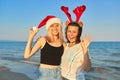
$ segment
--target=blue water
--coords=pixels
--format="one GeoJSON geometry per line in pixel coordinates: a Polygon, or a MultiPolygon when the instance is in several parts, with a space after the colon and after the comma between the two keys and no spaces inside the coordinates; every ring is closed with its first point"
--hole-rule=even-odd
{"type": "MultiPolygon", "coordinates": [[[[91,58],[92,66],[92,68],[90,72],[86,74],[86,76],[87,80],[120,80],[120,42],[92,42],[89,47],[89,54],[91,58]]],[[[34,80],[36,80],[36,71],[38,68],[40,60],[40,51],[36,53],[33,57],[27,60],[26,60],[23,58],[26,42],[10,41],[1,41],[0,44],[0,66],[3,65],[9,68],[13,71],[15,72],[19,72],[25,74],[29,77],[34,80]],[[30,74],[34,74],[35,75],[30,75],[30,74]]]]}

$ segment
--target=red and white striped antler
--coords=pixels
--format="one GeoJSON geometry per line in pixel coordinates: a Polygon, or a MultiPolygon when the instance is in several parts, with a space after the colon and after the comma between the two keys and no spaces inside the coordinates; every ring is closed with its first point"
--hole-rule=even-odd
{"type": "Polygon", "coordinates": [[[69,10],[68,7],[62,6],[61,5],[61,10],[66,14],[70,22],[72,22],[72,19],[70,13],[67,11],[69,10]]]}
{"type": "Polygon", "coordinates": [[[84,11],[85,11],[86,7],[85,5],[81,5],[83,6],[79,6],[73,10],[73,11],[76,16],[76,22],[79,22],[79,20],[84,11]]]}
{"type": "MultiPolygon", "coordinates": [[[[74,8],[73,12],[76,15],[76,21],[80,25],[81,28],[83,26],[83,22],[80,21],[79,23],[80,18],[84,11],[86,10],[86,6],[85,5],[79,6],[78,7],[74,8]]],[[[67,20],[65,24],[66,24],[66,26],[71,22],[73,22],[72,18],[71,17],[70,13],[68,12],[68,7],[65,7],[65,6],[61,6],[61,9],[67,16],[68,17],[69,21],[67,20]],[[70,21],[70,22],[69,21],[70,21]]]]}

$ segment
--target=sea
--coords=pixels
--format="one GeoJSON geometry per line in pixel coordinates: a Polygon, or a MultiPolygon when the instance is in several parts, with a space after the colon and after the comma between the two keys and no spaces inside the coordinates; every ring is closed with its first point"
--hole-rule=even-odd
{"type": "MultiPolygon", "coordinates": [[[[91,63],[92,67],[90,72],[86,72],[86,80],[120,80],[120,42],[116,42],[114,41],[108,42],[101,41],[97,42],[91,42],[90,46],[89,47],[89,54],[91,61],[91,63]]],[[[24,50],[27,42],[23,41],[0,41],[0,66],[4,66],[8,68],[13,72],[21,73],[24,74],[33,80],[37,80],[38,74],[39,65],[40,61],[40,51],[39,51],[35,54],[29,59],[24,59],[23,54],[24,56],[24,50]]],[[[35,43],[31,44],[34,45],[34,44],[35,43]]]]}

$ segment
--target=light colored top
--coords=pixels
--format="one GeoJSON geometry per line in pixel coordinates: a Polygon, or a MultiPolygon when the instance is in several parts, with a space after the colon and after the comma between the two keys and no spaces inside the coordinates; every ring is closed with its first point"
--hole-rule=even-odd
{"type": "Polygon", "coordinates": [[[67,46],[65,48],[64,52],[62,56],[61,66],[61,70],[62,76],[70,80],[76,80],[76,77],[79,76],[80,77],[81,75],[81,79],[79,80],[84,80],[84,72],[81,67],[83,63],[84,57],[83,50],[81,44],[79,44],[81,43],[77,44],[71,47],[68,47],[68,43],[67,46]]]}

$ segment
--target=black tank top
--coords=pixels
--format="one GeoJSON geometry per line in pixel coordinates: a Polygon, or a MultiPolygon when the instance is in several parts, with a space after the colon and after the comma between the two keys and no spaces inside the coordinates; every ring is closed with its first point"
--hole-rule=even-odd
{"type": "Polygon", "coordinates": [[[63,45],[59,46],[61,47],[56,47],[52,46],[47,42],[46,41],[45,45],[41,50],[41,62],[42,64],[55,65],[60,65],[61,59],[61,57],[63,53],[64,49],[63,45]]]}

